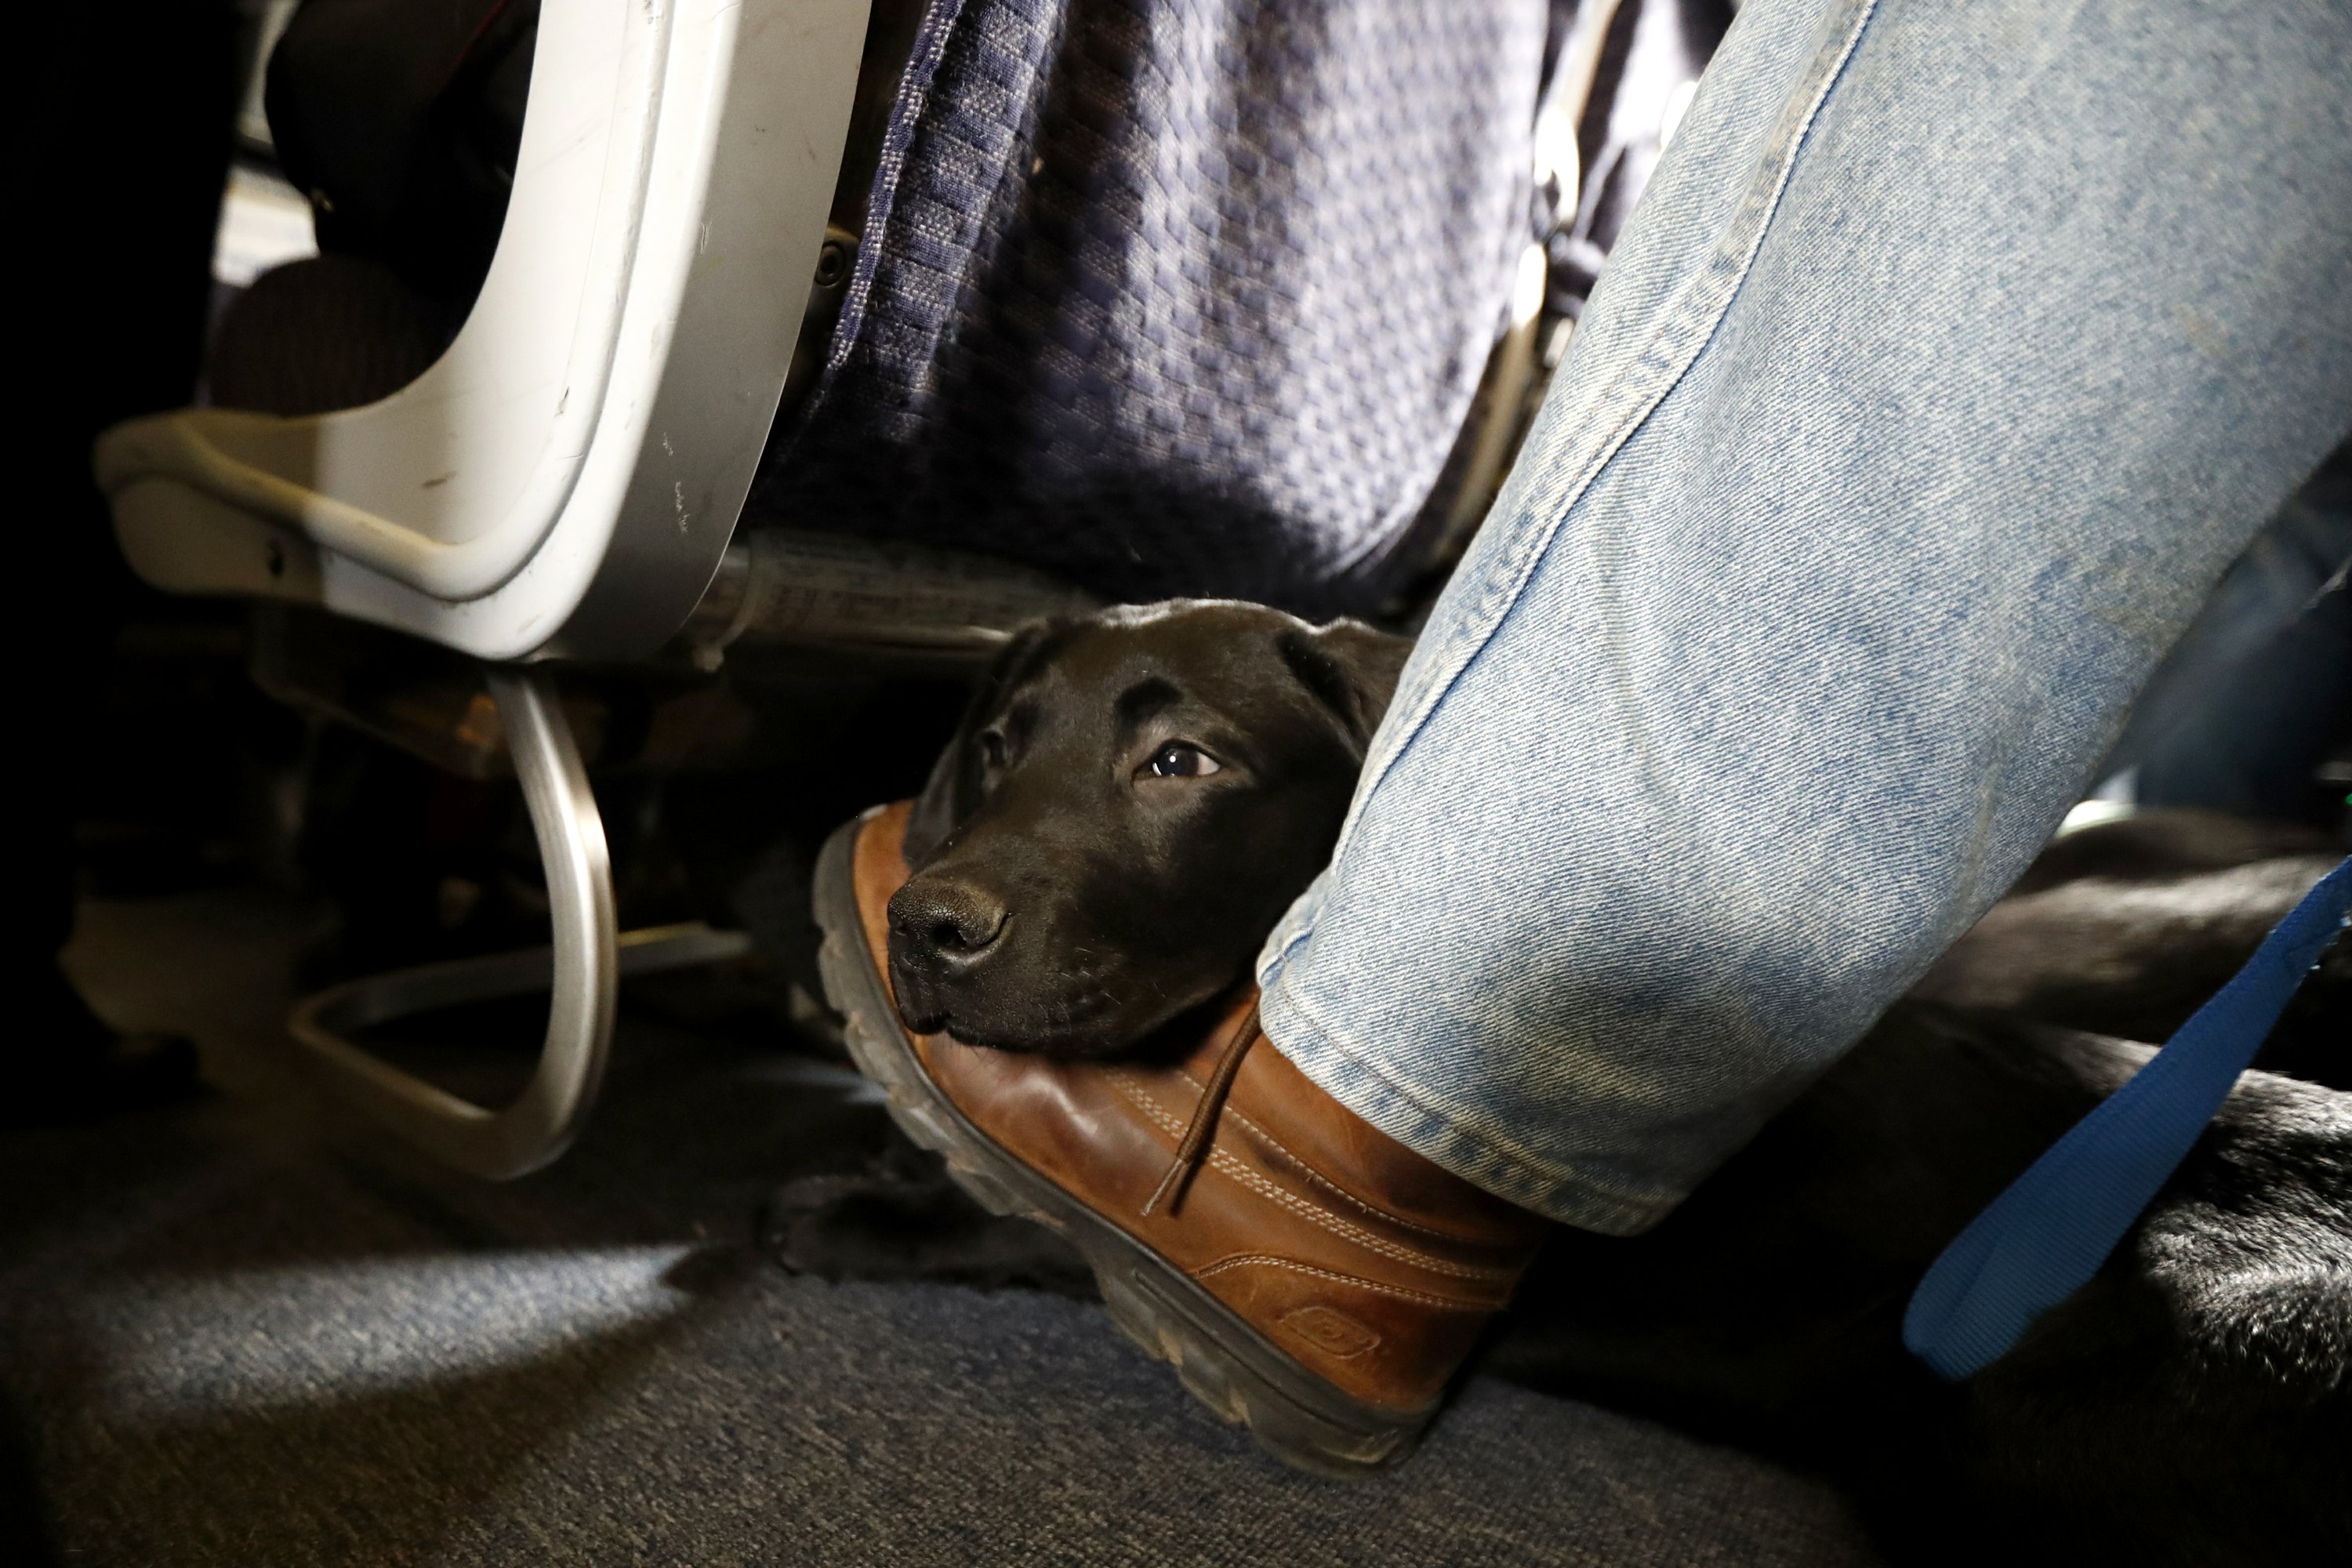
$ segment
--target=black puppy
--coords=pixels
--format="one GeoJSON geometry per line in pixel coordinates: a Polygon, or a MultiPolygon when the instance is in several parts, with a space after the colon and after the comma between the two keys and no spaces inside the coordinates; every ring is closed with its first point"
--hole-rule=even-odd
{"type": "Polygon", "coordinates": [[[965,1043],[1071,1056],[1098,1056],[1129,1049],[1181,1014],[1230,990],[1283,910],[1328,859],[1365,752],[1410,644],[1350,622],[1318,628],[1254,605],[1185,601],[1043,626],[1025,631],[999,658],[912,812],[904,843],[913,875],[889,903],[891,978],[903,1016],[919,1033],[944,1029],[965,1043]]]}
{"type": "MultiPolygon", "coordinates": [[[[2011,1355],[1959,1390],[1937,1385],[1899,1347],[1901,1308],[1926,1265],[1981,1205],[2147,1057],[2146,1047],[2034,1022],[2167,1033],[2328,864],[2310,839],[2205,821],[2127,824],[2064,840],[1927,982],[1943,1007],[1907,1003],[1659,1228],[1628,1240],[1563,1231],[1526,1286],[1489,1367],[1835,1468],[1920,1555],[1964,1555],[1996,1536],[2009,1555],[2191,1562],[2309,1561],[2352,1533],[2352,1098],[2272,1075],[2249,1075],[2194,1154],[2092,1286],[2044,1320],[2011,1355]]],[[[1093,1055],[1148,1047],[1152,1031],[1239,980],[1262,935],[1328,856],[1368,736],[1391,689],[1406,645],[1355,626],[1318,630],[1256,606],[1193,604],[1120,613],[1029,632],[998,662],[919,801],[907,843],[915,874],[891,906],[893,977],[908,1025],[1003,1047],[1093,1055]]],[[[944,1182],[897,1154],[866,1176],[788,1191],[770,1218],[785,1259],[826,1272],[915,1273],[1070,1288],[1082,1278],[1048,1238],[972,1219],[944,1182]]],[[[2352,1037],[2343,948],[2297,1006],[2304,1040],[2352,1037]]]]}

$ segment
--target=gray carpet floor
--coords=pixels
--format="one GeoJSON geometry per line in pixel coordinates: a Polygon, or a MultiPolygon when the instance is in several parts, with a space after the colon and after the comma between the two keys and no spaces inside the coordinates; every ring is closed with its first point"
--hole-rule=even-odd
{"type": "Polygon", "coordinates": [[[865,1087],[844,1070],[702,1028],[633,1016],[592,1131],[561,1164],[520,1183],[486,1186],[428,1170],[314,1099],[276,1029],[299,911],[257,894],[92,907],[70,958],[88,992],[116,1022],[193,1031],[219,1089],[190,1108],[0,1139],[0,1389],[37,1476],[58,1561],[79,1565],[728,1563],[1868,1564],[1878,1559],[1844,1500],[1821,1483],[1643,1421],[1475,1378],[1409,1465],[1353,1485],[1290,1474],[1200,1409],[1088,1305],[1023,1292],[833,1283],[786,1275],[750,1246],[759,1200],[840,1127],[873,1112],[865,1087]]]}

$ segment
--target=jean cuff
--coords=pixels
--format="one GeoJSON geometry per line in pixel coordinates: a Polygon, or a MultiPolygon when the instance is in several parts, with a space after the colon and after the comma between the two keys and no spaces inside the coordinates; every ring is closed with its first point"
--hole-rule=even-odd
{"type": "Polygon", "coordinates": [[[1260,1024],[1267,1039],[1313,1082],[1374,1128],[1438,1165],[1493,1194],[1559,1223],[1606,1235],[1634,1235],[1657,1224],[1687,1195],[1682,1193],[1629,1192],[1502,1142],[1443,1108],[1437,1099],[1397,1073],[1393,1062],[1376,1066],[1376,1057],[1317,1017],[1286,984],[1285,961],[1310,932],[1300,931],[1288,942],[1269,945],[1259,1005],[1260,1024]]]}

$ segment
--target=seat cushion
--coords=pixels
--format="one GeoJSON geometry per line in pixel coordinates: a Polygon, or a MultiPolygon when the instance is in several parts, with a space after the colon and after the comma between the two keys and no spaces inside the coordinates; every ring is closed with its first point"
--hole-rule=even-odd
{"type": "Polygon", "coordinates": [[[1044,566],[1114,598],[1226,594],[1311,609],[1360,609],[1379,601],[1434,493],[1501,325],[1518,256],[1530,241],[1532,128],[1549,8],[1543,0],[934,0],[905,76],[870,200],[856,268],[816,391],[776,434],[744,520],[960,545],[1044,566]]]}

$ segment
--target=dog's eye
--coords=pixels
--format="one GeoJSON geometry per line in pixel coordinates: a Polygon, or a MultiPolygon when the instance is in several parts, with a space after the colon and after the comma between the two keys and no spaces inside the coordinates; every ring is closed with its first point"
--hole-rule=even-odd
{"type": "Polygon", "coordinates": [[[1143,771],[1156,777],[1186,778],[1205,776],[1221,771],[1222,764],[1197,747],[1184,742],[1171,742],[1160,749],[1146,763],[1143,771]]]}
{"type": "Polygon", "coordinates": [[[1002,768],[1005,763],[1007,752],[1005,740],[1002,733],[992,730],[982,732],[977,739],[983,765],[992,770],[1002,768]]]}

